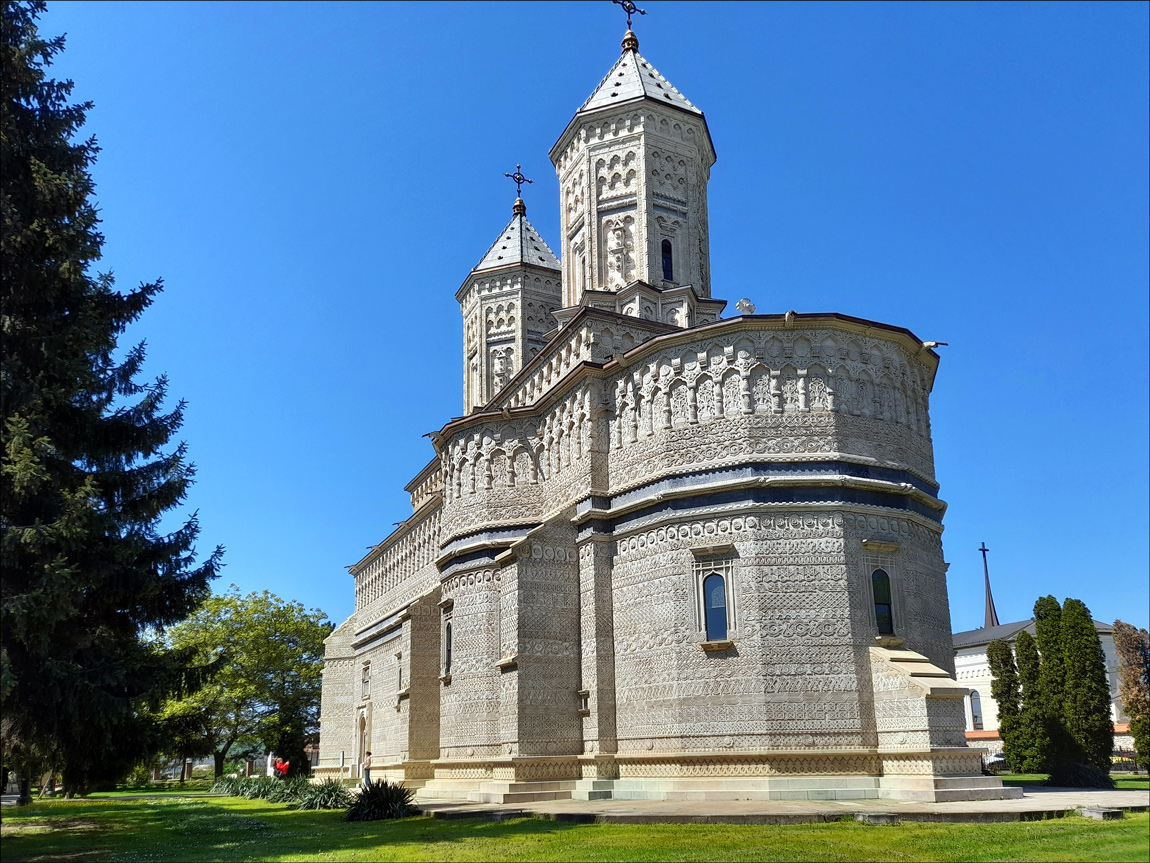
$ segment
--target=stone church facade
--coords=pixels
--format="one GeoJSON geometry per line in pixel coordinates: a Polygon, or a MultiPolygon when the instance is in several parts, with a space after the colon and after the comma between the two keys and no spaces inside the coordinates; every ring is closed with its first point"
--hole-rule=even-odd
{"type": "Polygon", "coordinates": [[[630,30],[618,60],[550,150],[560,186],[561,256],[553,254],[516,200],[511,221],[456,293],[464,318],[464,414],[432,435],[436,456],[409,484],[413,513],[353,567],[356,612],[327,639],[318,774],[357,777],[363,752],[372,751],[375,775],[405,782],[421,796],[508,802],[548,799],[809,799],[885,797],[938,800],[1009,796],[1017,791],[980,775],[979,753],[965,743],[964,688],[955,681],[941,532],[944,505],[935,479],[928,404],[939,357],[908,329],[838,314],[757,314],[744,302],[735,317],[719,317],[727,303],[711,296],[707,183],[715,155],[704,115],[644,59],[630,30]]]}

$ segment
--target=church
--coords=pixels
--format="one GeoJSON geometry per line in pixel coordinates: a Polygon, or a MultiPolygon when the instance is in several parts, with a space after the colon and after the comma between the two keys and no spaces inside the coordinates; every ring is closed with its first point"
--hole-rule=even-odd
{"type": "Polygon", "coordinates": [[[455,292],[463,318],[463,412],[432,435],[436,455],[407,485],[413,512],[352,568],[356,610],[326,641],[318,775],[358,778],[364,753],[372,752],[373,777],[403,782],[423,797],[513,803],[553,799],[994,799],[1022,794],[980,773],[980,753],[965,742],[967,689],[955,680],[942,534],[944,507],[934,469],[928,401],[940,357],[907,328],[834,313],[758,313],[745,299],[725,317],[726,301],[711,295],[707,183],[716,155],[704,113],[645,59],[629,26],[618,59],[571,119],[550,151],[560,187],[561,231],[554,251],[532,225],[520,196],[508,224],[455,292]]]}

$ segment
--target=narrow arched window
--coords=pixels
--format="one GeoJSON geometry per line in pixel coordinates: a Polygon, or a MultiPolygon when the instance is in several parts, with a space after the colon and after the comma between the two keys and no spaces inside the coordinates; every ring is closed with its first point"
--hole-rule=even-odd
{"type": "Polygon", "coordinates": [[[972,690],[970,695],[971,711],[973,730],[983,730],[984,727],[980,696],[977,690],[972,690]]]}
{"type": "Polygon", "coordinates": [[[363,665],[361,679],[361,697],[366,698],[370,697],[371,670],[370,663],[368,663],[363,665]]]}
{"type": "Polygon", "coordinates": [[[673,255],[672,246],[670,240],[663,240],[661,246],[662,259],[663,279],[667,281],[674,281],[673,255]]]}
{"type": "Polygon", "coordinates": [[[703,583],[705,628],[707,641],[721,641],[727,639],[727,614],[725,590],[725,585],[723,577],[717,574],[711,574],[705,578],[703,583]]]}
{"type": "Polygon", "coordinates": [[[876,625],[880,634],[894,635],[890,581],[888,574],[882,569],[873,571],[872,580],[876,625]]]}
{"type": "Polygon", "coordinates": [[[444,668],[443,673],[446,675],[450,673],[452,658],[452,624],[449,620],[445,625],[444,632],[444,668]]]}

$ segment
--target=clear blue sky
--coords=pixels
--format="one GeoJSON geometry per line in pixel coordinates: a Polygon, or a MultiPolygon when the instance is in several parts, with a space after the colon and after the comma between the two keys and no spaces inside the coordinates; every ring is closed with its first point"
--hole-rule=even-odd
{"type": "MultiPolygon", "coordinates": [[[[453,293],[509,218],[514,189],[502,175],[518,162],[535,182],[525,194],[531,220],[557,249],[557,185],[547,150],[618,55],[624,16],[608,3],[70,3],[52,3],[41,30],[69,37],[55,75],[76,80],[76,98],[96,101],[87,126],[104,148],[95,171],[106,236],[105,261],[125,288],[162,276],[168,289],[130,334],[149,341],[149,372],[170,374],[172,392],[190,402],[183,434],[200,472],[188,504],[201,512],[203,550],[224,543],[227,565],[217,587],[266,588],[342,619],[353,610],[349,565],[411,511],[402,487],[433,455],[425,434],[461,412],[461,322],[453,293]]],[[[837,311],[909,327],[921,338],[948,341],[931,402],[937,467],[948,509],[944,539],[954,629],[982,625],[981,541],[987,542],[1000,619],[1025,619],[1038,594],[1082,597],[1098,619],[1147,623],[1148,613],[1148,4],[710,4],[649,1],[636,25],[643,55],[706,113],[718,153],[710,184],[713,293],[732,301],[748,295],[762,312],[837,311]]]]}

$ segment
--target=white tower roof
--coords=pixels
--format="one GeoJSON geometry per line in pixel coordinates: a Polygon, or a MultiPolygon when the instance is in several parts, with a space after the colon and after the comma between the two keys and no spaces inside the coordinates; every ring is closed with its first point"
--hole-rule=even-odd
{"type": "Polygon", "coordinates": [[[578,111],[576,115],[591,112],[638,99],[647,98],[702,116],[702,112],[679,91],[636,50],[625,50],[611,69],[578,111]]]}
{"type": "Polygon", "coordinates": [[[638,39],[629,29],[622,40],[622,54],[592,93],[577,111],[550,151],[550,159],[555,163],[562,145],[568,141],[574,127],[590,115],[647,100],[694,116],[701,120],[713,164],[714,148],[704,114],[638,52],[638,39]]]}
{"type": "Polygon", "coordinates": [[[525,207],[520,211],[521,202],[517,201],[517,205],[512,219],[471,272],[489,270],[510,265],[525,264],[556,270],[560,269],[560,261],[526,217],[525,207]]]}

